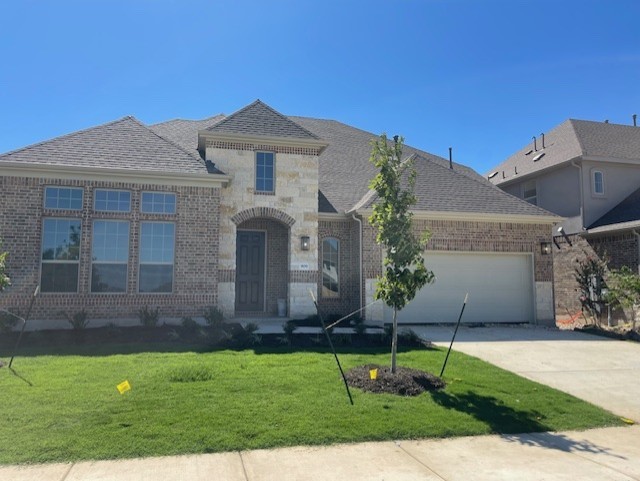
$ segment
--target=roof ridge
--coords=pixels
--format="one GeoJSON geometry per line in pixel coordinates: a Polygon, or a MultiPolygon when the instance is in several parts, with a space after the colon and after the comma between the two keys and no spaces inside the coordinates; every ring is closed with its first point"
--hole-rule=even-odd
{"type": "Polygon", "coordinates": [[[209,127],[208,129],[215,127],[224,127],[224,124],[238,116],[238,115],[251,108],[259,105],[264,107],[272,113],[284,120],[293,124],[298,128],[313,138],[313,139],[320,140],[318,136],[291,119],[287,116],[279,112],[264,102],[257,98],[256,100],[244,107],[226,117],[214,126],[209,127]]]}
{"type": "Polygon", "coordinates": [[[587,153],[581,140],[576,130],[574,122],[577,120],[569,118],[568,122],[571,127],[571,129],[580,149],[581,155],[585,155],[587,153]]]}
{"type": "Polygon", "coordinates": [[[31,149],[57,140],[69,138],[98,128],[113,125],[128,120],[132,120],[139,122],[136,118],[130,115],[128,115],[121,118],[101,124],[96,125],[64,134],[56,137],[44,140],[22,147],[0,154],[0,158],[31,149]]]}
{"type": "Polygon", "coordinates": [[[227,117],[223,112],[218,114],[201,119],[191,119],[179,118],[179,117],[152,124],[150,124],[150,127],[154,127],[159,126],[173,122],[179,121],[188,122],[203,122],[211,120],[221,116],[225,118],[227,117]]]}

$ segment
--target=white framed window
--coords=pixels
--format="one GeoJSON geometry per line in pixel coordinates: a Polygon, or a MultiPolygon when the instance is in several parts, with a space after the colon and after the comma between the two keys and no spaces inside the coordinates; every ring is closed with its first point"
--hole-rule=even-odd
{"type": "Polygon", "coordinates": [[[70,210],[82,210],[83,198],[84,189],[80,188],[45,186],[44,207],[47,209],[70,210]]]}
{"type": "Polygon", "coordinates": [[[339,297],[340,293],[339,268],[339,254],[340,244],[338,239],[332,237],[323,239],[322,246],[322,296],[325,298],[334,298],[339,297]]]}
{"type": "Polygon", "coordinates": [[[131,208],[131,192],[123,190],[101,189],[96,189],[94,192],[94,210],[101,212],[130,212],[131,208]]]}
{"type": "Polygon", "coordinates": [[[605,193],[604,175],[602,171],[596,170],[592,170],[592,191],[594,195],[604,195],[605,193]]]}
{"type": "Polygon", "coordinates": [[[275,193],[275,154],[272,152],[256,152],[256,176],[255,191],[259,193],[275,193]]]}
{"type": "Polygon", "coordinates": [[[81,234],[81,219],[44,218],[42,226],[41,259],[41,271],[40,288],[42,292],[78,292],[78,287],[81,234]]]}
{"type": "Polygon", "coordinates": [[[138,290],[142,293],[171,293],[173,289],[174,255],[175,247],[175,224],[171,222],[141,222],[140,229],[139,274],[138,290]]]}
{"type": "Polygon", "coordinates": [[[142,192],[141,208],[141,212],[153,214],[176,214],[176,193],[160,192],[142,192]]]}
{"type": "Polygon", "coordinates": [[[537,188],[535,180],[531,180],[523,183],[523,199],[528,202],[534,205],[537,205],[537,188]]]}
{"type": "Polygon", "coordinates": [[[91,293],[126,293],[129,250],[129,237],[130,225],[129,221],[113,220],[93,220],[91,284],[91,293]]]}

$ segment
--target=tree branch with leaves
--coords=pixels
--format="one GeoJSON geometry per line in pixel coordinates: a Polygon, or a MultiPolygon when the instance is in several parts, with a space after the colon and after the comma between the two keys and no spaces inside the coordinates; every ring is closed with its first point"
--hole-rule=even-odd
{"type": "Polygon", "coordinates": [[[395,374],[397,365],[397,315],[424,285],[433,282],[434,274],[425,267],[423,254],[431,233],[427,231],[418,237],[413,233],[411,207],[416,204],[417,199],[414,193],[416,178],[416,172],[413,157],[403,161],[402,156],[403,138],[395,135],[391,143],[383,133],[379,139],[373,140],[370,161],[378,168],[378,173],[369,185],[377,194],[378,198],[374,205],[369,221],[378,230],[376,241],[386,249],[383,274],[378,279],[375,298],[384,301],[393,311],[391,371],[395,374]]]}
{"type": "MultiPolygon", "coordinates": [[[[10,278],[6,274],[6,259],[9,253],[5,252],[0,252],[0,292],[10,285],[10,278]]],[[[0,241],[0,247],[2,245],[0,241]]]]}

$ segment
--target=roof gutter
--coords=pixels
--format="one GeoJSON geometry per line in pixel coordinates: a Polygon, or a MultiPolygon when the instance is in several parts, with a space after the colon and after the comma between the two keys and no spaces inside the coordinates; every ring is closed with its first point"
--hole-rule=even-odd
{"type": "MultiPolygon", "coordinates": [[[[555,224],[563,218],[552,214],[548,215],[528,215],[506,214],[474,213],[476,212],[454,212],[432,211],[412,211],[414,218],[424,220],[439,220],[462,221],[485,222],[503,222],[529,224],[555,224]]],[[[351,213],[355,213],[362,216],[370,216],[374,210],[368,208],[366,209],[354,209],[351,213]]]]}
{"type": "Polygon", "coordinates": [[[29,164],[22,162],[0,162],[0,175],[15,177],[24,177],[50,179],[81,180],[93,180],[151,184],[160,185],[192,186],[197,187],[224,187],[230,182],[231,177],[223,174],[189,173],[158,171],[144,171],[129,169],[116,169],[95,167],[42,164],[29,164]]]}
{"type": "Polygon", "coordinates": [[[632,232],[636,238],[637,248],[637,271],[639,275],[640,273],[640,234],[637,229],[633,229],[632,232]]]}

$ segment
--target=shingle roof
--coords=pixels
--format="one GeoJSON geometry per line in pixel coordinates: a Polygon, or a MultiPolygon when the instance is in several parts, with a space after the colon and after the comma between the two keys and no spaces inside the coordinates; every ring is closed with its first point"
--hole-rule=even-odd
{"type": "Polygon", "coordinates": [[[196,155],[183,149],[171,141],[160,136],[133,117],[124,117],[122,119],[52,139],[0,155],[0,162],[23,162],[27,164],[39,164],[78,167],[88,167],[120,169],[136,171],[148,171],[182,173],[201,173],[206,174],[208,170],[205,162],[196,155]]]}
{"type": "Polygon", "coordinates": [[[225,118],[224,114],[219,114],[215,116],[200,120],[196,120],[176,119],[155,124],[149,126],[149,128],[158,134],[174,142],[184,149],[193,153],[200,155],[197,149],[198,145],[197,131],[206,129],[216,124],[225,118]]]}
{"type": "Polygon", "coordinates": [[[640,128],[632,126],[581,120],[569,119],[554,128],[545,135],[544,144],[546,148],[542,148],[542,138],[537,138],[537,152],[535,149],[533,140],[520,150],[492,170],[496,175],[490,180],[497,185],[511,181],[517,178],[585,156],[635,160],[640,160],[640,128]],[[544,154],[539,160],[533,161],[538,154],[544,154]]]}
{"type": "MultiPolygon", "coordinates": [[[[441,165],[426,157],[419,155],[414,155],[413,162],[416,172],[415,194],[417,199],[414,209],[426,211],[468,213],[546,216],[554,216],[551,213],[506,193],[494,186],[482,181],[480,177],[476,179],[441,165]]],[[[363,197],[357,208],[371,208],[379,198],[375,191],[371,191],[363,197]]],[[[406,172],[403,180],[407,182],[406,172]]]]}
{"type": "Polygon", "coordinates": [[[217,133],[255,135],[269,137],[319,140],[317,136],[307,130],[290,119],[276,111],[259,100],[257,100],[227,117],[215,125],[206,129],[212,132],[217,133]]]}
{"type": "Polygon", "coordinates": [[[631,194],[612,209],[589,226],[588,229],[592,229],[611,225],[637,221],[640,221],[640,188],[631,194]]]}
{"type": "MultiPolygon", "coordinates": [[[[349,211],[359,204],[368,193],[370,180],[376,175],[377,169],[369,160],[371,149],[371,140],[376,139],[376,135],[333,120],[326,120],[303,117],[290,118],[330,144],[319,157],[319,180],[322,197],[320,208],[322,212],[340,212],[349,211]]],[[[457,163],[453,163],[453,170],[449,169],[449,161],[441,157],[404,145],[403,156],[417,155],[420,161],[415,163],[420,170],[416,190],[419,202],[417,208],[430,211],[461,212],[477,212],[534,215],[553,215],[548,212],[503,192],[473,170],[457,163]]]]}

